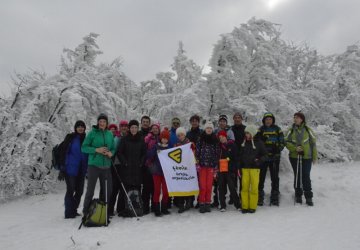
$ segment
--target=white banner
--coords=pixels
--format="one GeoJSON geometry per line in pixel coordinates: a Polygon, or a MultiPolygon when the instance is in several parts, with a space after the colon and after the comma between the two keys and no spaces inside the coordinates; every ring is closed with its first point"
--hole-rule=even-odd
{"type": "Polygon", "coordinates": [[[191,142],[182,146],[176,147],[169,149],[160,151],[158,155],[163,171],[168,190],[169,196],[190,196],[199,194],[199,188],[196,168],[195,163],[195,158],[193,152],[191,148],[191,142]]]}

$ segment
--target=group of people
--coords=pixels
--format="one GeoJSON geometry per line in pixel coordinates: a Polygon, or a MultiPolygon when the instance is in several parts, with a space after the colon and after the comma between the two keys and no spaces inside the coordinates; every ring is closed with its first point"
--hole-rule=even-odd
{"type": "Polygon", "coordinates": [[[88,134],[85,134],[86,126],[83,121],[76,121],[73,133],[67,135],[62,145],[62,165],[58,180],[66,179],[65,218],[73,218],[80,215],[77,210],[84,190],[85,176],[87,176],[87,186],[82,214],[86,214],[94,195],[95,188],[98,178],[100,183],[99,199],[108,202],[108,214],[123,216],[127,199],[125,191],[136,189],[141,193],[144,215],[154,211],[155,216],[170,215],[169,207],[176,206],[179,214],[196,207],[200,213],[210,212],[213,207],[225,212],[227,204],[233,205],[243,213],[254,213],[258,206],[264,206],[264,185],[268,168],[271,178],[270,204],[279,206],[279,168],[281,151],[286,147],[289,151],[289,157],[294,173],[295,203],[302,203],[304,194],[307,206],[313,206],[310,174],[312,163],[317,160],[316,138],[313,132],[306,124],[304,113],[299,112],[294,114],[294,122],[285,135],[275,121],[275,116],[271,113],[264,113],[261,128],[254,125],[244,126],[241,113],[234,113],[233,118],[233,125],[229,126],[228,116],[224,115],[219,116],[216,129],[213,122],[208,121],[200,128],[200,116],[194,115],[189,119],[190,127],[188,131],[182,126],[179,118],[172,118],[170,129],[161,127],[159,123],[151,123],[150,116],[143,116],[140,120],[120,121],[119,127],[115,124],[109,124],[107,115],[101,113],[97,119],[97,123],[88,134]],[[158,156],[159,151],[182,145],[190,143],[195,157],[199,184],[199,196],[169,197],[166,183],[161,165],[158,156]],[[228,204],[225,195],[230,194],[228,204]]]}

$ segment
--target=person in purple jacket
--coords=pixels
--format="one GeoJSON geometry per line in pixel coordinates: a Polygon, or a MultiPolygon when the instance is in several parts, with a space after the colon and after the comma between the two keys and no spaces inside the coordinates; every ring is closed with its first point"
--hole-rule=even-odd
{"type": "Polygon", "coordinates": [[[58,178],[60,181],[65,179],[66,183],[65,206],[65,218],[74,218],[80,214],[76,213],[80,203],[84,188],[84,182],[85,176],[87,172],[88,162],[88,155],[81,152],[81,146],[85,138],[85,133],[86,127],[84,121],[79,120],[75,124],[74,128],[75,132],[68,134],[60,145],[61,165],[60,172],[58,178]]]}
{"type": "Polygon", "coordinates": [[[211,122],[207,122],[204,127],[204,131],[201,135],[199,140],[196,146],[196,157],[198,164],[200,168],[199,173],[199,182],[200,186],[199,201],[199,213],[211,212],[211,206],[210,208],[211,200],[211,196],[213,181],[216,175],[218,168],[220,156],[220,151],[219,142],[217,137],[214,133],[214,127],[211,122]]]}

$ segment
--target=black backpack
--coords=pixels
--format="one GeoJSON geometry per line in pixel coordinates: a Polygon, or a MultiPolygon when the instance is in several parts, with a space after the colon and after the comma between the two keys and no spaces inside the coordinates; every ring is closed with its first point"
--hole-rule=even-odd
{"type": "Polygon", "coordinates": [[[60,157],[61,159],[60,146],[62,144],[58,144],[54,146],[52,150],[52,154],[51,167],[55,169],[56,170],[61,170],[60,157]]]}
{"type": "Polygon", "coordinates": [[[129,190],[127,193],[127,194],[129,198],[129,201],[127,197],[125,197],[125,209],[122,214],[125,217],[136,217],[136,215],[139,217],[143,216],[143,205],[141,195],[139,191],[135,189],[133,190],[129,190]],[[136,214],[135,216],[135,214],[133,210],[135,210],[136,214]],[[131,200],[131,205],[130,203],[131,200]]]}

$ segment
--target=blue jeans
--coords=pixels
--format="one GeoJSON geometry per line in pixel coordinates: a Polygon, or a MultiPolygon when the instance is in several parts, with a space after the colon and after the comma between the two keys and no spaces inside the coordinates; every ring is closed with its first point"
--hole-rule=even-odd
{"type": "Polygon", "coordinates": [[[297,186],[296,183],[296,179],[297,169],[298,159],[296,158],[290,158],[290,162],[292,166],[294,173],[294,182],[295,196],[300,197],[304,194],[305,198],[312,198],[313,194],[311,184],[310,174],[312,165],[312,159],[302,159],[302,166],[299,166],[299,170],[297,178],[297,186]],[[300,169],[302,169],[301,173],[300,169]],[[302,177],[301,179],[299,178],[302,177]]]}

